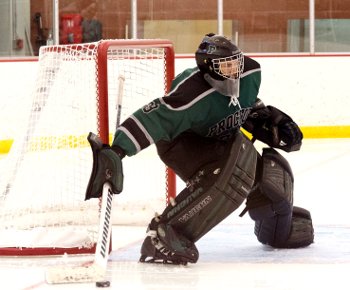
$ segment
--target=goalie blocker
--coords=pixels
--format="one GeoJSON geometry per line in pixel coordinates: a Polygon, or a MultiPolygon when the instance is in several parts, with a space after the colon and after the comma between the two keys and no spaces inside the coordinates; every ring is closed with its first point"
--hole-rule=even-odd
{"type": "Polygon", "coordinates": [[[238,132],[229,146],[230,150],[224,159],[227,163],[220,167],[215,167],[211,165],[201,170],[190,180],[189,185],[175,199],[174,203],[168,206],[160,216],[156,216],[151,222],[147,231],[147,236],[141,248],[140,262],[157,262],[181,264],[198,262],[199,254],[195,244],[198,240],[240,206],[248,196],[246,209],[255,223],[255,234],[260,242],[278,248],[294,248],[307,246],[313,242],[313,228],[310,214],[307,210],[297,207],[293,207],[293,177],[291,169],[287,161],[273,148],[265,149],[261,158],[250,141],[238,132]]]}
{"type": "Polygon", "coordinates": [[[108,182],[111,186],[112,194],[118,194],[122,191],[123,187],[123,173],[121,157],[115,152],[112,149],[108,144],[102,144],[102,143],[98,136],[91,132],[90,132],[87,138],[90,144],[92,150],[93,156],[93,165],[92,170],[86,191],[85,200],[92,198],[98,198],[102,196],[102,191],[104,183],[108,182]]]}

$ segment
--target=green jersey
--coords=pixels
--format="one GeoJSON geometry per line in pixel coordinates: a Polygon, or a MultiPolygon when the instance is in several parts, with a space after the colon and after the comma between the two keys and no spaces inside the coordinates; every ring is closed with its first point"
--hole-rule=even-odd
{"type": "Polygon", "coordinates": [[[151,145],[161,141],[171,141],[182,133],[187,132],[191,132],[200,136],[212,138],[223,139],[227,138],[240,128],[247,118],[251,109],[257,98],[261,80],[261,73],[260,66],[256,61],[246,56],[244,58],[244,71],[241,77],[239,87],[239,98],[233,103],[229,96],[221,94],[209,85],[197,67],[185,70],[173,80],[171,89],[169,93],[163,97],[154,100],[138,110],[126,119],[117,129],[114,136],[113,145],[117,145],[125,151],[126,155],[131,156],[151,145]]]}

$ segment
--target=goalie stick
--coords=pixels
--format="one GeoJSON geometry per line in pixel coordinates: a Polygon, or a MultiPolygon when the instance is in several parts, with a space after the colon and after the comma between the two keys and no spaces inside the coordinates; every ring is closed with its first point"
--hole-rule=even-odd
{"type": "MultiPolygon", "coordinates": [[[[113,194],[111,189],[111,185],[106,181],[103,186],[100,214],[99,230],[94,259],[92,263],[86,265],[76,266],[60,266],[47,269],[46,274],[46,282],[50,284],[73,283],[79,283],[96,282],[96,286],[104,282],[100,282],[104,279],[106,272],[110,246],[112,225],[111,221],[112,215],[112,208],[113,194]]],[[[116,102],[117,115],[116,122],[116,129],[120,123],[122,106],[123,88],[125,80],[125,76],[121,75],[118,77],[119,87],[116,102]]],[[[94,138],[94,142],[99,142],[99,146],[102,148],[102,143],[98,137],[91,132],[87,138],[94,138]]]]}
{"type": "Polygon", "coordinates": [[[118,94],[116,100],[116,107],[117,115],[116,124],[116,128],[119,126],[121,117],[122,100],[124,89],[124,85],[125,79],[124,75],[119,75],[118,80],[118,94]]]}
{"type": "Polygon", "coordinates": [[[46,282],[50,284],[73,283],[96,282],[101,280],[104,278],[106,271],[109,251],[111,232],[111,218],[112,208],[113,194],[109,183],[105,183],[103,187],[102,201],[101,206],[98,240],[95,253],[94,260],[92,263],[79,266],[58,266],[47,269],[46,274],[46,282]]]}

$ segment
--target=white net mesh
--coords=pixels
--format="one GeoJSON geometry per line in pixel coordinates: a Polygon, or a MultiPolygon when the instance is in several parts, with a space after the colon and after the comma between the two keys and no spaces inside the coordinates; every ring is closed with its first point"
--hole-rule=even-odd
{"type": "MultiPolygon", "coordinates": [[[[86,138],[90,131],[98,133],[104,125],[99,123],[102,113],[98,103],[101,99],[99,88],[103,82],[108,82],[108,105],[110,140],[115,130],[116,110],[116,97],[118,93],[118,78],[122,75],[125,79],[123,88],[122,121],[139,107],[164,94],[165,90],[166,65],[164,48],[157,48],[157,42],[144,48],[142,43],[132,48],[111,41],[107,53],[107,76],[101,75],[100,58],[105,57],[99,47],[107,41],[81,45],[43,47],[40,52],[36,87],[31,99],[19,104],[17,114],[25,114],[26,124],[18,124],[18,129],[13,135],[14,142],[8,155],[0,161],[0,248],[9,247],[27,247],[34,248],[59,247],[63,248],[89,246],[95,244],[98,227],[99,203],[98,199],[84,201],[86,188],[92,165],[92,154],[86,138]]],[[[154,158],[155,150],[140,153],[140,157],[128,158],[123,159],[125,177],[124,192],[115,199],[114,221],[118,223],[147,223],[155,210],[165,205],[166,181],[164,166],[154,158]],[[151,172],[145,168],[145,164],[152,168],[151,172]]]]}

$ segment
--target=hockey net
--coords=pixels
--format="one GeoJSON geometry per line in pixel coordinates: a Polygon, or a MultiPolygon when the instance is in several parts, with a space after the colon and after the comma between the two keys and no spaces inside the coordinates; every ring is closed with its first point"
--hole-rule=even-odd
{"type": "MultiPolygon", "coordinates": [[[[165,40],[105,40],[100,42],[77,45],[55,46],[42,47],[40,51],[35,89],[31,97],[19,104],[15,113],[28,121],[18,125],[18,129],[13,134],[14,142],[8,155],[0,160],[0,255],[44,255],[70,253],[93,253],[98,231],[99,217],[99,199],[84,201],[86,188],[92,166],[92,154],[86,138],[90,131],[98,134],[104,143],[111,142],[116,127],[117,107],[116,103],[118,92],[123,94],[121,121],[140,107],[161,96],[167,91],[174,76],[174,51],[171,43],[165,40]]],[[[114,199],[113,212],[113,224],[147,224],[156,210],[161,211],[169,197],[175,195],[175,175],[156,158],[154,145],[133,157],[123,158],[124,174],[124,191],[114,199]]]]}

